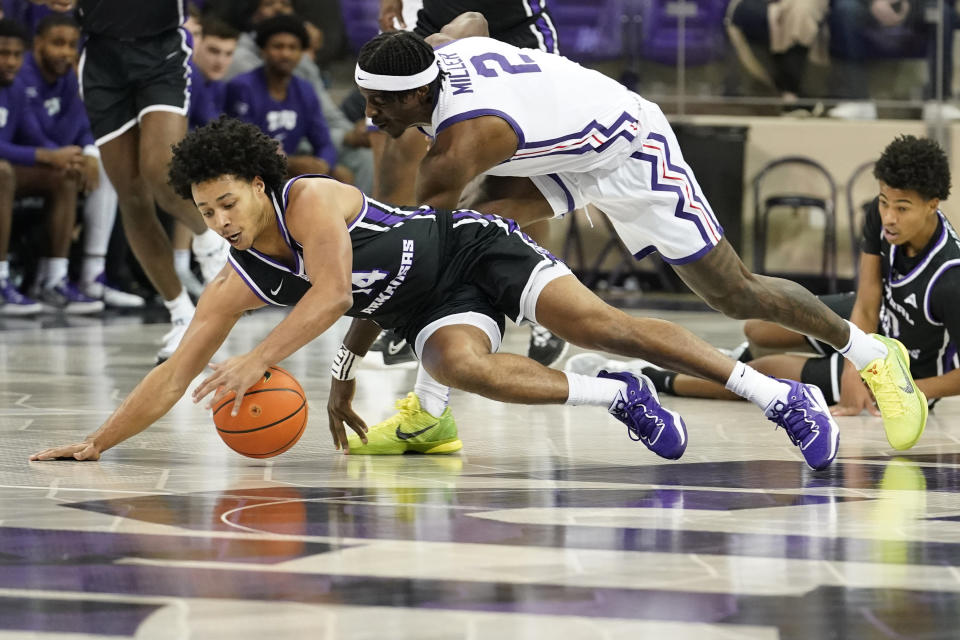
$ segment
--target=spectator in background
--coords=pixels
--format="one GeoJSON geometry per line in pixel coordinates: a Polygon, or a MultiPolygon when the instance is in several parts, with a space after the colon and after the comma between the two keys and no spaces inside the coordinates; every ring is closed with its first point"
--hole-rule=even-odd
{"type": "MultiPolygon", "coordinates": [[[[196,23],[196,30],[191,32],[194,36],[194,48],[191,64],[191,101],[188,113],[188,127],[192,130],[218,118],[225,111],[226,89],[225,77],[233,58],[240,31],[211,14],[200,18],[196,23]]],[[[178,222],[174,226],[172,241],[174,256],[174,267],[179,279],[190,295],[196,298],[202,293],[203,285],[191,269],[191,234],[188,228],[178,222]]]]}
{"type": "Polygon", "coordinates": [[[291,176],[314,173],[331,175],[342,182],[352,183],[353,176],[349,169],[337,164],[337,151],[331,138],[317,97],[309,83],[293,75],[293,71],[309,43],[309,37],[301,19],[291,15],[278,15],[258,23],[257,44],[263,52],[263,66],[236,77],[228,83],[226,94],[226,110],[228,114],[255,125],[279,142],[288,157],[288,170],[291,176]],[[300,143],[306,137],[312,148],[313,156],[298,153],[300,143]]]}
{"type": "MultiPolygon", "coordinates": [[[[303,53],[294,70],[294,76],[309,82],[319,100],[326,123],[339,157],[339,162],[353,173],[355,185],[369,192],[373,187],[373,158],[370,148],[350,145],[351,136],[347,136],[354,128],[354,124],[344,116],[328,92],[317,66],[312,57],[312,49],[308,46],[303,48],[303,53]]],[[[263,62],[260,49],[256,42],[255,31],[260,22],[279,15],[294,15],[294,6],[291,0],[249,0],[241,29],[250,30],[241,34],[238,40],[235,56],[227,75],[228,80],[261,66],[263,62]]],[[[242,3],[229,3],[235,19],[242,3]]],[[[305,29],[316,29],[315,25],[304,21],[305,29]]]]}
{"type": "MultiPolygon", "coordinates": [[[[79,172],[80,188],[87,194],[84,204],[85,254],[80,281],[81,292],[89,298],[102,301],[106,306],[126,308],[145,306],[145,300],[139,296],[125,292],[108,283],[105,276],[106,256],[116,216],[117,195],[104,172],[80,95],[75,71],[80,33],[79,25],[67,13],[49,13],[38,23],[31,52],[27,53],[19,77],[24,85],[33,110],[45,137],[59,146],[76,145],[83,149],[84,169],[79,172]]],[[[41,258],[34,289],[38,290],[48,274],[50,259],[41,258]]]]}
{"type": "Polygon", "coordinates": [[[808,63],[812,56],[826,61],[822,27],[828,7],[828,0],[732,0],[725,19],[728,34],[741,62],[751,74],[766,84],[771,85],[779,92],[788,114],[810,114],[806,109],[798,111],[794,105],[802,95],[802,86],[808,63]],[[772,75],[755,57],[749,43],[755,43],[769,50],[772,57],[772,75]]]}
{"type": "MultiPolygon", "coordinates": [[[[831,37],[830,48],[834,58],[832,83],[837,96],[844,101],[829,111],[828,116],[846,119],[876,119],[877,113],[876,104],[869,99],[868,75],[865,65],[872,48],[889,48],[894,51],[906,39],[920,37],[926,42],[928,81],[925,91],[926,102],[923,109],[923,119],[930,120],[941,118],[953,120],[960,119],[960,109],[952,105],[939,106],[932,100],[936,97],[937,67],[937,22],[929,19],[927,10],[930,3],[923,0],[832,0],[829,19],[831,37]]],[[[945,0],[940,18],[943,22],[943,65],[940,76],[945,100],[952,98],[953,52],[953,31],[956,26],[953,1],[945,0]]],[[[931,7],[936,17],[936,1],[931,7]]]]}
{"type": "Polygon", "coordinates": [[[86,297],[67,277],[68,255],[76,215],[77,195],[86,166],[80,147],[75,145],[58,146],[44,135],[37,118],[38,114],[30,103],[25,86],[17,76],[22,66],[28,35],[18,23],[5,19],[0,21],[0,305],[0,315],[27,315],[43,310],[38,302],[23,295],[12,285],[7,253],[9,248],[13,201],[17,196],[38,195],[44,197],[47,209],[50,243],[44,257],[49,259],[48,270],[38,292],[44,305],[72,313],[88,313],[102,310],[103,302],[86,297]]]}

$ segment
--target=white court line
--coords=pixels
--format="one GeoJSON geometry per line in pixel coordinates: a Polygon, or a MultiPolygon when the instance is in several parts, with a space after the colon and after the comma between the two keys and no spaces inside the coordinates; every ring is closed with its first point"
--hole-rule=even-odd
{"type": "Polygon", "coordinates": [[[45,497],[49,499],[52,499],[56,497],[57,489],[59,485],[60,478],[54,478],[48,486],[48,491],[45,497]]]}
{"type": "Polygon", "coordinates": [[[265,465],[263,477],[263,481],[272,481],[272,477],[274,461],[270,460],[267,460],[265,465]]]}
{"type": "Polygon", "coordinates": [[[154,487],[154,489],[158,490],[162,490],[167,482],[171,473],[171,469],[165,468],[161,473],[160,477],[154,487]]]}
{"type": "MultiPolygon", "coordinates": [[[[90,487],[57,487],[58,492],[68,491],[91,492],[99,492],[142,495],[170,495],[174,492],[164,491],[155,492],[153,491],[144,491],[124,490],[90,487]]],[[[20,489],[49,491],[51,486],[17,485],[0,485],[0,489],[20,489]]]]}
{"type": "Polygon", "coordinates": [[[947,568],[949,572],[954,578],[960,584],[960,570],[955,567],[951,565],[948,565],[947,568]]]}
{"type": "Polygon", "coordinates": [[[29,428],[35,421],[35,419],[31,418],[32,419],[27,419],[23,425],[17,429],[19,431],[23,431],[29,428]]]}
{"type": "Polygon", "coordinates": [[[687,555],[692,561],[705,569],[711,578],[719,578],[719,575],[715,568],[710,565],[696,554],[691,553],[687,555]]]}
{"type": "Polygon", "coordinates": [[[836,578],[840,586],[847,587],[849,586],[846,579],[833,564],[832,562],[828,561],[823,561],[822,565],[823,564],[828,571],[830,573],[836,578]]]}

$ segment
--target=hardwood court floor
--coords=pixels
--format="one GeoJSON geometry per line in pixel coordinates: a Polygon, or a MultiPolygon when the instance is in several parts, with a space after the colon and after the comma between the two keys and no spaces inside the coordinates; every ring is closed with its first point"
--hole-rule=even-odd
{"type": "MultiPolygon", "coordinates": [[[[460,456],[376,458],[337,455],[329,440],[324,412],[329,362],[340,335],[326,336],[284,364],[300,379],[312,400],[309,430],[292,450],[266,462],[242,458],[221,444],[205,411],[185,400],[153,428],[107,453],[99,463],[27,462],[27,454],[53,444],[78,440],[97,426],[147,371],[165,326],[85,320],[66,328],[41,328],[29,322],[8,322],[0,338],[0,638],[284,639],[631,639],[788,639],[957,638],[960,599],[960,400],[941,401],[916,448],[895,457],[876,418],[843,418],[840,457],[827,472],[811,473],[785,436],[748,403],[666,399],[685,416],[691,440],[683,460],[668,463],[628,438],[624,427],[597,408],[506,406],[457,392],[451,397],[465,447],[460,456]]],[[[412,371],[364,369],[356,407],[371,423],[392,414],[391,402],[412,388],[412,371]]],[[[714,314],[661,312],[722,347],[739,342],[739,324],[714,314]]],[[[268,311],[242,320],[223,353],[246,351],[273,326],[278,316],[268,311]]],[[[517,352],[526,349],[526,329],[510,329],[504,348],[517,352]]]]}

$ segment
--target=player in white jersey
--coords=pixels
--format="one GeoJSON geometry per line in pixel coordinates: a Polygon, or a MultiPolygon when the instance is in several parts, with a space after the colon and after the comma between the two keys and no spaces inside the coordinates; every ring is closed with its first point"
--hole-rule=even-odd
{"type": "Polygon", "coordinates": [[[692,290],[717,310],[737,319],[757,318],[772,321],[832,345],[860,369],[877,396],[886,429],[906,433],[896,440],[917,439],[925,424],[925,403],[910,376],[899,343],[867,334],[830,310],[806,289],[788,280],[751,274],[730,245],[681,152],[673,132],[659,107],[602,75],[556,55],[515,47],[480,36],[429,44],[411,33],[395,32],[378,35],[361,49],[354,77],[366,98],[368,116],[385,132],[396,137],[416,125],[435,138],[417,173],[417,201],[439,207],[457,207],[465,186],[479,174],[487,177],[469,205],[512,218],[522,225],[568,212],[588,202],[609,216],[622,240],[638,259],[657,250],[692,290]]]}

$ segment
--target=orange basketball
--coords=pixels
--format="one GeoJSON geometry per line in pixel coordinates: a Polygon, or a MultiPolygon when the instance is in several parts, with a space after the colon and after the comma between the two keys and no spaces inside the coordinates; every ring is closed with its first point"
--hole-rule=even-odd
{"type": "Polygon", "coordinates": [[[289,449],[299,440],[307,424],[307,404],[302,387],[292,375],[279,367],[271,366],[264,376],[245,393],[238,414],[234,417],[231,412],[235,397],[233,393],[222,399],[213,412],[213,419],[219,435],[230,448],[246,457],[263,458],[275,456],[289,449]]]}

